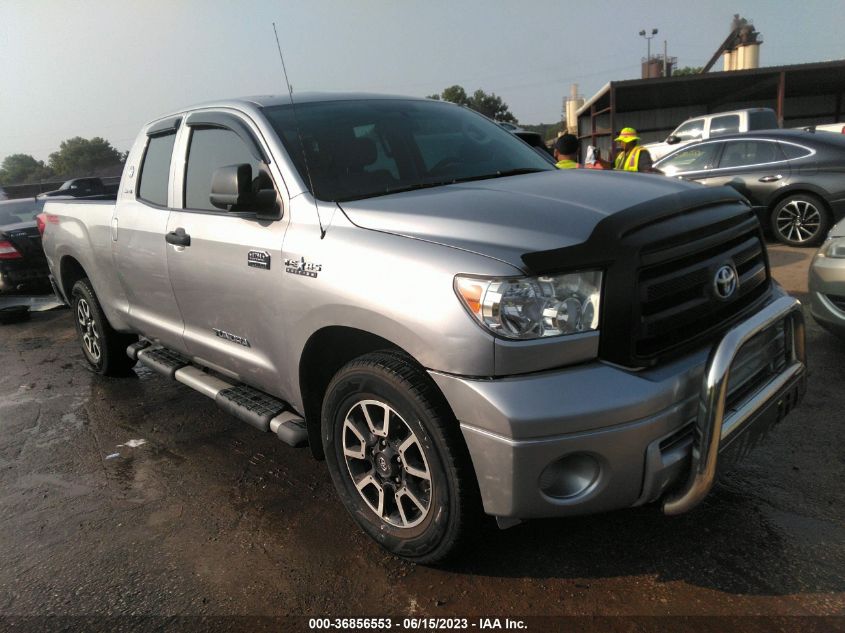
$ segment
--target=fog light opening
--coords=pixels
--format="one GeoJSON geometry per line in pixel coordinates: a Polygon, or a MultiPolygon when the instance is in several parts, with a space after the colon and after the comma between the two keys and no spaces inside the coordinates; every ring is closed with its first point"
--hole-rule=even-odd
{"type": "Polygon", "coordinates": [[[547,496],[557,499],[570,499],[584,494],[594,487],[599,477],[601,469],[598,461],[591,455],[584,453],[576,453],[561,458],[548,465],[543,471],[540,477],[539,483],[541,491],[547,496]]]}

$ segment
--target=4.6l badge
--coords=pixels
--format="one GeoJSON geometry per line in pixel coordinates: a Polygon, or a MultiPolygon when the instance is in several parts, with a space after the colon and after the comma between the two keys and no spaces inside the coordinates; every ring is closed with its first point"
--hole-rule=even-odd
{"type": "Polygon", "coordinates": [[[247,263],[249,267],[253,267],[265,269],[270,269],[271,265],[271,255],[265,251],[252,250],[248,252],[248,259],[247,263]]]}
{"type": "Polygon", "coordinates": [[[299,275],[315,278],[317,277],[322,268],[321,264],[310,263],[306,262],[305,258],[301,257],[300,259],[286,259],[284,263],[286,272],[299,275]]]}

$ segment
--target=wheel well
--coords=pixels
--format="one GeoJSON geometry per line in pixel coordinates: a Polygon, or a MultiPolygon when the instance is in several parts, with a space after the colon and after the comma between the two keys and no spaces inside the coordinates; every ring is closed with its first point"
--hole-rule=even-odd
{"type": "Polygon", "coordinates": [[[61,287],[66,299],[70,302],[70,294],[75,283],[80,280],[87,277],[86,273],[79,262],[71,256],[66,256],[61,260],[60,267],[60,279],[61,287]]]}
{"type": "Polygon", "coordinates": [[[768,208],[769,218],[778,205],[786,198],[796,195],[808,195],[818,199],[820,201],[824,211],[828,214],[828,219],[832,221],[833,219],[832,212],[827,202],[821,194],[809,189],[793,189],[779,194],[772,200],[768,208]]]}
{"type": "Polygon", "coordinates": [[[323,458],[321,435],[321,414],[322,404],[326,389],[332,378],[342,366],[355,358],[375,351],[388,349],[402,351],[398,346],[383,338],[367,332],[353,328],[340,326],[331,326],[315,332],[308,340],[303,351],[299,367],[299,379],[308,434],[308,438],[312,453],[318,460],[323,458]]]}

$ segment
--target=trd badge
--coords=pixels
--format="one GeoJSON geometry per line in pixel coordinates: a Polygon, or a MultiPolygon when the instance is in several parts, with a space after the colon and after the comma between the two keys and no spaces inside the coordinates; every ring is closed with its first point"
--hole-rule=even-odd
{"type": "Polygon", "coordinates": [[[271,255],[265,251],[259,251],[253,250],[248,252],[248,258],[247,263],[249,267],[253,267],[265,269],[270,269],[271,265],[271,255]]]}

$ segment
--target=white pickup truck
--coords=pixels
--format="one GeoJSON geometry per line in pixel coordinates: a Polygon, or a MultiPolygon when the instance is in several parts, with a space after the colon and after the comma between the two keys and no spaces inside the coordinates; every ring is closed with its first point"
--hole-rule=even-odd
{"type": "Polygon", "coordinates": [[[644,146],[649,152],[654,162],[674,151],[692,142],[732,134],[755,130],[774,129],[779,127],[775,112],[769,108],[751,108],[705,115],[688,119],[682,123],[662,142],[645,144],[644,146]]]}
{"type": "Polygon", "coordinates": [[[71,304],[83,353],[96,373],[124,375],[137,361],[207,396],[237,418],[324,458],[340,498],[356,523],[387,550],[416,562],[437,562],[478,533],[472,526],[483,510],[505,527],[527,518],[595,513],[658,501],[668,515],[689,511],[707,495],[728,452],[741,455],[799,402],[805,386],[804,335],[800,304],[773,282],[759,223],[744,199],[733,188],[708,188],[659,176],[580,170],[561,171],[527,144],[481,115],[446,102],[368,95],[299,95],[294,108],[288,98],[262,97],[208,104],[165,116],[144,127],[129,153],[116,201],[46,202],[43,244],[58,294],[71,304]]]}

